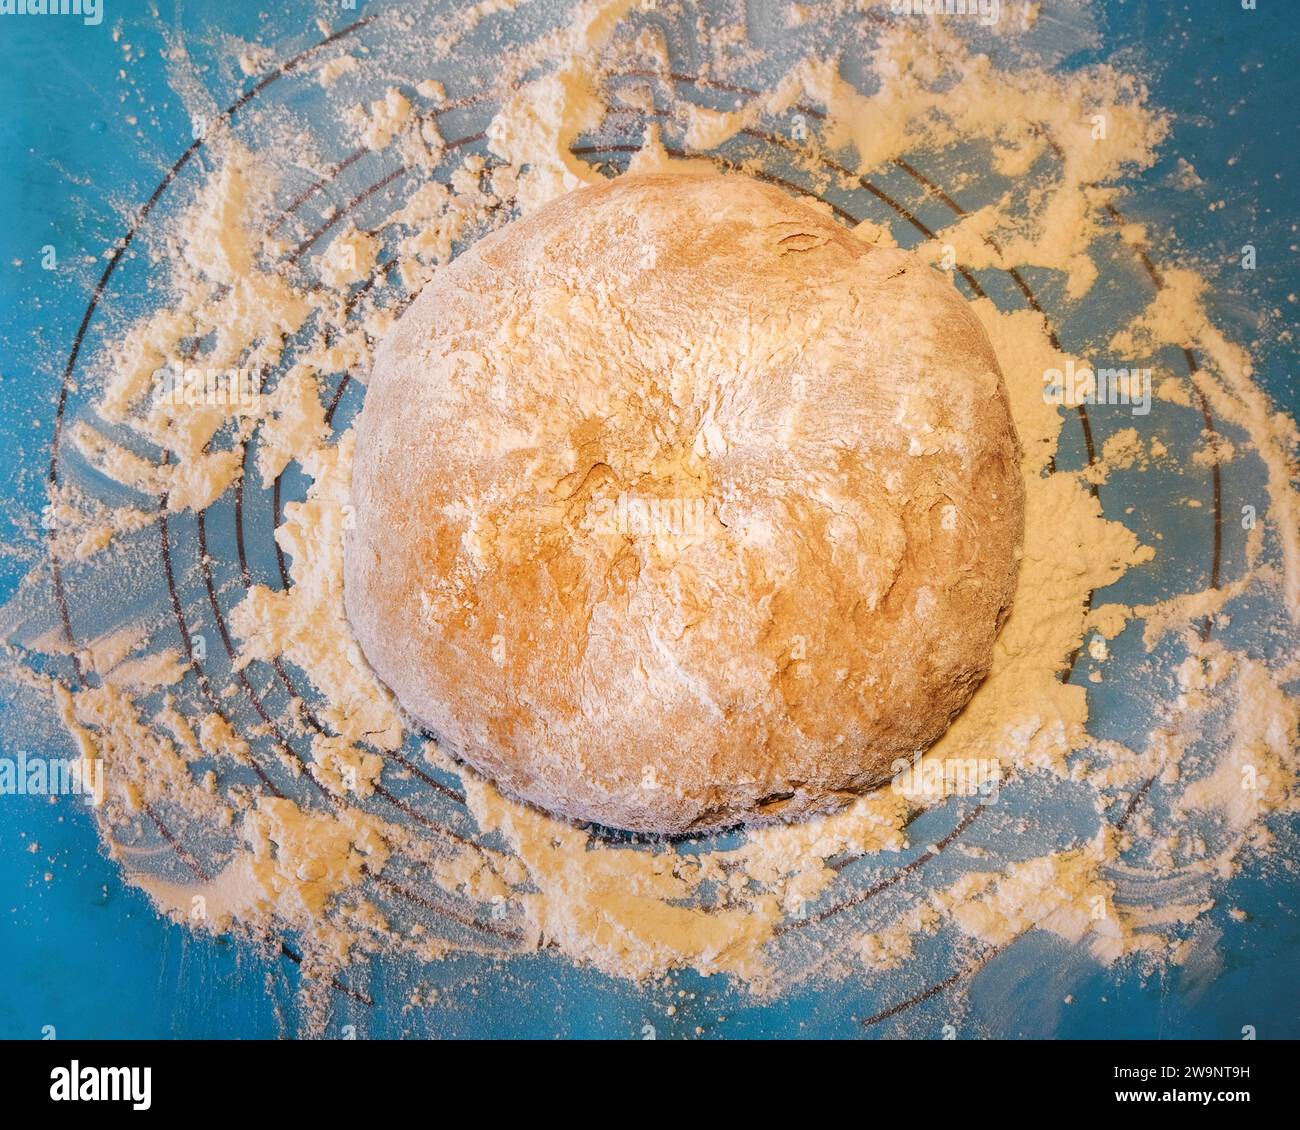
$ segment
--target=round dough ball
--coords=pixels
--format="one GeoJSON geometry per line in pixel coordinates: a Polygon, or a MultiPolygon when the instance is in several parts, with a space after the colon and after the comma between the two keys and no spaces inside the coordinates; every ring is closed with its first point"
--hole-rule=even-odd
{"type": "Polygon", "coordinates": [[[356,431],[353,529],[346,543],[346,609],[366,657],[408,713],[509,793],[567,817],[640,832],[693,833],[826,811],[892,776],[896,759],[912,757],[938,739],[983,678],[1014,591],[1024,515],[1019,451],[997,362],[983,329],[948,281],[906,252],[872,247],[817,210],[757,181],[739,176],[645,175],[581,189],[488,236],[436,275],[380,346],[356,431]]]}

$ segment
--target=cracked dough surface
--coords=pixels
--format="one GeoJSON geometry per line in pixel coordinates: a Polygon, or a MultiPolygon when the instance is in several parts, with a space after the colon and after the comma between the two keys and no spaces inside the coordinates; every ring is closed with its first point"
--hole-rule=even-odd
{"type": "Polygon", "coordinates": [[[485,238],[436,275],[380,346],[358,424],[353,486],[355,521],[344,550],[348,618],[369,661],[409,714],[509,792],[559,814],[627,830],[680,833],[792,818],[837,807],[939,737],[988,671],[994,639],[1014,594],[1023,518],[1019,452],[998,367],[987,337],[950,282],[904,252],[869,246],[833,220],[773,187],[742,176],[642,175],[578,190],[485,238]]]}

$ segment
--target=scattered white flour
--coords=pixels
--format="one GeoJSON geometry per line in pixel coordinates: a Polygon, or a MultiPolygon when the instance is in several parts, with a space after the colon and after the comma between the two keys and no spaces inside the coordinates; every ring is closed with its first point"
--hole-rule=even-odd
{"type": "MultiPolygon", "coordinates": [[[[291,466],[311,484],[285,501],[275,534],[288,577],[285,589],[223,570],[212,596],[230,610],[231,672],[218,678],[196,651],[224,646],[204,603],[187,606],[185,639],[152,630],[172,609],[164,603],[73,645],[58,623],[48,570],[39,570],[5,614],[15,682],[51,701],[79,755],[105,759],[108,799],[94,817],[129,881],[190,927],[266,940],[295,933],[308,971],[329,979],[362,954],[403,951],[427,961],[461,949],[503,954],[547,945],[616,977],[649,979],[679,968],[731,975],[770,993],[818,972],[864,978],[908,965],[920,940],[946,932],[990,954],[1035,928],[1087,946],[1099,961],[1177,955],[1188,924],[1213,903],[1213,885],[1270,843],[1266,819],[1297,804],[1296,616],[1300,614],[1300,515],[1291,478],[1298,431],[1254,383],[1248,354],[1216,330],[1205,307],[1207,281],[1189,268],[1166,270],[1150,304],[1111,336],[1114,356],[1146,359],[1165,346],[1195,348],[1202,367],[1189,377],[1157,371],[1154,409],[1199,414],[1202,399],[1233,432],[1184,451],[1131,425],[1106,437],[1091,468],[1058,469],[1060,437],[1075,415],[1042,397],[1044,371],[1083,360],[1061,352],[1043,313],[972,302],[1001,359],[1024,452],[1027,524],[1020,588],[987,680],[926,761],[996,763],[1002,790],[1029,776],[1070,785],[1092,827],[1055,848],[1023,859],[1015,823],[998,824],[998,805],[976,810],[996,846],[968,850],[975,867],[941,888],[904,887],[869,922],[833,911],[917,853],[925,864],[945,849],[909,843],[910,822],[940,801],[917,772],[825,819],[748,833],[738,845],[637,845],[604,840],[511,801],[428,744],[421,760],[392,701],[367,668],[343,615],[341,535],[350,520],[351,434],[328,418],[328,389],[365,375],[371,350],[401,306],[467,237],[615,170],[572,148],[618,117],[637,116],[630,168],[670,171],[711,164],[713,148],[765,130],[824,188],[970,140],[988,144],[996,173],[1034,181],[951,221],[919,250],[936,265],[968,271],[1038,267],[1057,272],[1070,299],[1082,299],[1098,277],[1097,240],[1114,231],[1119,177],[1151,166],[1169,127],[1135,76],[1108,64],[1060,75],[1028,64],[1004,70],[974,50],[952,21],[871,21],[790,5],[790,29],[853,27],[879,86],[859,91],[827,53],[802,60],[771,90],[741,91],[729,109],[698,105],[630,0],[579,3],[568,26],[502,59],[483,153],[451,152],[434,111],[459,93],[431,74],[413,75],[342,114],[359,145],[417,170],[378,225],[339,218],[301,260],[287,234],[268,231],[286,162],[276,136],[217,135],[206,147],[211,173],[167,230],[152,312],[117,331],[92,363],[94,403],[68,420],[63,446],[115,485],[117,502],[102,501],[69,470],[51,491],[44,525],[69,590],[117,570],[110,547],[159,570],[153,524],[204,511],[236,489],[259,507],[291,466]],[[1093,603],[1093,592],[1161,560],[1161,545],[1144,545],[1104,489],[1115,472],[1222,468],[1251,460],[1268,482],[1246,564],[1211,588],[1194,579],[1159,604],[1093,603]],[[1148,729],[1123,744],[1089,735],[1090,697],[1132,620],[1145,621],[1143,675],[1158,691],[1148,729]],[[259,373],[255,391],[233,403],[185,405],[158,395],[158,370],[187,363],[259,373]],[[1244,653],[1201,630],[1245,595],[1269,604],[1287,643],[1281,661],[1244,653]],[[159,851],[129,846],[160,835],[181,844],[189,868],[158,868],[159,851]],[[52,679],[42,658],[76,653],[81,674],[52,679]],[[1063,679],[1080,652],[1096,667],[1089,686],[1063,679]],[[401,784],[432,781],[437,805],[405,797],[401,784]],[[1146,799],[1158,793],[1167,817],[1157,828],[1146,799]]],[[[348,52],[303,71],[318,96],[364,78],[371,61],[348,52]]],[[[746,57],[743,29],[717,29],[707,43],[719,83],[728,57],[746,57]]],[[[480,20],[508,18],[513,4],[495,0],[438,43],[445,53],[480,20]]],[[[864,241],[891,246],[902,231],[864,218],[854,229],[864,241]]],[[[1144,248],[1145,232],[1128,225],[1123,238],[1144,248]]]]}

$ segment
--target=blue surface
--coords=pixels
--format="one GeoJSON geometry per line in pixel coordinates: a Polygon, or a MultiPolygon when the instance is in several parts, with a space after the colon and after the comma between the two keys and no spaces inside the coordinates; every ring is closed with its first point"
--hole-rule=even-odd
{"type": "MultiPolygon", "coordinates": [[[[103,261],[91,264],[124,230],[119,209],[144,200],[191,138],[188,118],[166,83],[164,34],[143,5],[107,2],[105,24],[86,28],[74,20],[0,18],[0,143],[3,297],[0,307],[0,438],[0,539],[36,547],[30,516],[41,508],[58,379],[103,261]],[[126,42],[138,53],[128,85],[118,78],[126,42]],[[61,265],[52,273],[38,269],[43,245],[56,247],[61,265]]],[[[1241,12],[1235,0],[1189,4],[1105,3],[1105,46],[1068,61],[1073,65],[1122,51],[1147,62],[1153,101],[1177,115],[1164,158],[1125,207],[1132,218],[1149,220],[1158,260],[1226,265],[1212,309],[1231,337],[1250,343],[1264,385],[1294,413],[1300,402],[1289,368],[1292,343],[1259,337],[1258,311],[1296,309],[1295,209],[1300,31],[1287,4],[1261,0],[1258,13],[1241,12]],[[1165,183],[1182,155],[1207,182],[1195,192],[1172,192],[1165,183]],[[1227,269],[1247,241],[1259,249],[1258,271],[1227,269]]],[[[0,1037],[35,1037],[52,1024],[60,1036],[271,1037],[296,1030],[296,967],[282,957],[260,957],[241,945],[201,938],[158,919],[142,894],[124,887],[79,805],[3,797],[0,810],[0,1037]]],[[[1178,968],[1148,978],[1131,967],[1102,971],[1051,937],[1033,933],[990,964],[972,986],[962,1035],[1097,1037],[1235,1037],[1250,1023],[1262,1038],[1300,1035],[1299,882],[1291,869],[1276,867],[1237,878],[1210,918],[1223,929],[1227,968],[1205,984],[1178,968]],[[1249,912],[1248,927],[1227,918],[1229,904],[1249,912]]],[[[373,1009],[340,998],[328,1031],[337,1036],[349,1022],[382,1035],[546,1035],[639,1038],[648,1019],[662,1038],[704,1036],[862,1036],[863,1003],[848,984],[763,1005],[732,993],[720,982],[686,974],[649,993],[541,955],[512,962],[508,978],[486,959],[458,957],[454,974],[475,977],[476,993],[429,1013],[401,1009],[408,983],[379,969],[369,985],[373,1009]],[[681,988],[699,994],[670,1018],[662,1010],[681,988]]],[[[164,11],[200,43],[214,26],[289,51],[316,39],[314,6],[284,3],[265,19],[251,6],[193,2],[164,11]]],[[[941,994],[912,1010],[905,1027],[879,1026],[871,1034],[939,1037],[952,1005],[941,994]]],[[[5,558],[0,597],[12,593],[26,566],[5,558]]],[[[218,104],[229,104],[242,88],[206,75],[218,104]]]]}

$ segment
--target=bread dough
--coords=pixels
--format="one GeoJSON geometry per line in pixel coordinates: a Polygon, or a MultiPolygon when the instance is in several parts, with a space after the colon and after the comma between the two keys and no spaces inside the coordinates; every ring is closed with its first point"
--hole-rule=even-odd
{"type": "Polygon", "coordinates": [[[567,817],[640,832],[689,833],[823,812],[891,776],[891,764],[934,743],[983,678],[1014,591],[1024,514],[1019,451],[996,358],[982,328],[949,282],[908,253],[870,246],[819,211],[745,176],[644,175],[581,189],[488,236],[437,274],[380,346],[356,431],[353,528],[344,547],[347,614],[369,662],[411,716],[510,793],[567,817]]]}

